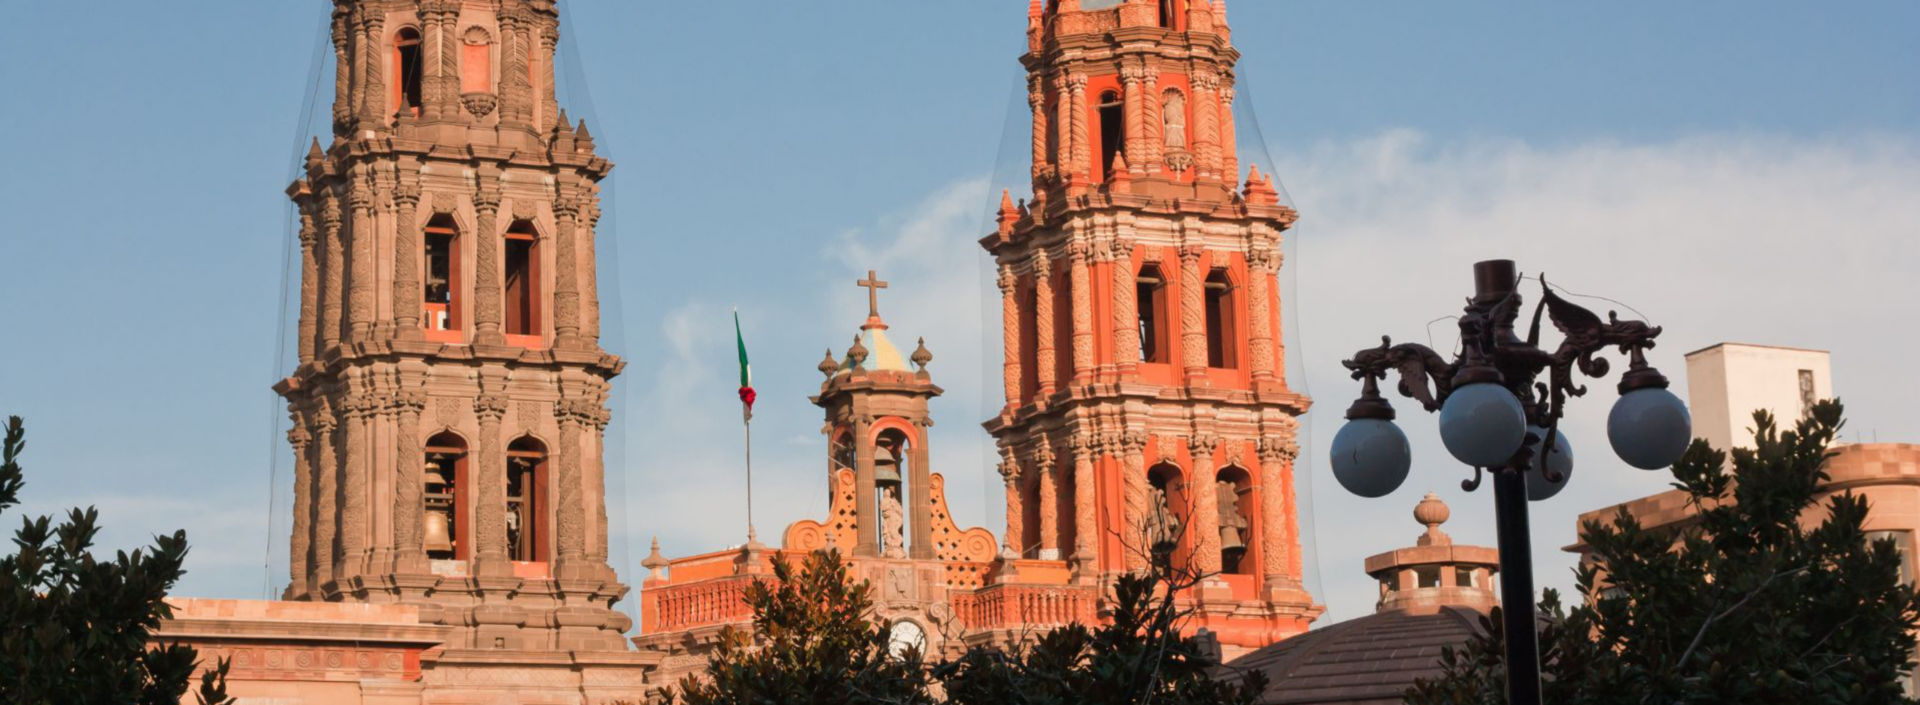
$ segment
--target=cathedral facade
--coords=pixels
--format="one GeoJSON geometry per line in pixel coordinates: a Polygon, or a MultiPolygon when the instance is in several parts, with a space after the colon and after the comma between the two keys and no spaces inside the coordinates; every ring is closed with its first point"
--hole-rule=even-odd
{"type": "Polygon", "coordinates": [[[553,90],[559,9],[553,0],[333,0],[334,97],[331,141],[315,143],[289,193],[300,212],[298,365],[274,387],[288,402],[295,470],[289,582],[280,601],[181,599],[159,635],[232,660],[234,692],[243,696],[346,703],[638,703],[654,688],[701,669],[719,631],[751,622],[740,595],[778,562],[836,549],[874,589],[877,612],[900,643],[939,653],[1020,643],[1049,627],[1102,620],[1108,584],[1161,553],[1202,580],[1177,596],[1230,657],[1302,632],[1323,610],[1304,589],[1293,477],[1295,419],[1310,403],[1286,381],[1277,280],[1281,238],[1297,217],[1255,168],[1242,180],[1233,119],[1234,61],[1222,0],[1034,0],[1028,9],[1026,66],[1033,119],[1030,198],[1003,197],[995,229],[979,241],[997,269],[1003,312],[1005,406],[983,424],[998,446],[1008,519],[1001,534],[956,523],[928,449],[938,396],[924,340],[905,353],[879,309],[877,276],[860,281],[874,293],[850,346],[819,361],[827,516],[788,525],[776,540],[669,560],[656,546],[644,564],[638,629],[614,607],[630,590],[610,565],[604,454],[608,392],[625,363],[600,347],[595,245],[599,184],[611,171],[584,124],[569,121],[553,90]]]}
{"type": "Polygon", "coordinates": [[[979,644],[1010,645],[1053,625],[1100,620],[1105,588],[1117,574],[1144,569],[1156,549],[1204,580],[1180,598],[1194,612],[1188,628],[1212,632],[1230,656],[1303,632],[1322,609],[1303,588],[1293,472],[1296,420],[1311,402],[1286,386],[1276,281],[1282,234],[1297,217],[1256,168],[1241,182],[1232,111],[1234,60],[1223,9],[1212,2],[1059,0],[1029,7],[1027,67],[1032,123],[1031,201],[1004,194],[995,230],[980,241],[996,265],[1003,308],[1004,408],[984,425],[999,447],[1008,521],[998,541],[983,529],[959,530],[946,511],[941,475],[927,467],[928,401],[939,394],[918,347],[909,370],[875,309],[843,355],[827,354],[818,404],[826,411],[828,518],[793,524],[778,548],[749,547],[670,560],[654,551],[643,588],[641,648],[659,654],[665,671],[697,670],[718,629],[748,626],[740,592],[767,572],[765,562],[836,547],[876,589],[877,611],[903,641],[946,653],[979,644]]]}

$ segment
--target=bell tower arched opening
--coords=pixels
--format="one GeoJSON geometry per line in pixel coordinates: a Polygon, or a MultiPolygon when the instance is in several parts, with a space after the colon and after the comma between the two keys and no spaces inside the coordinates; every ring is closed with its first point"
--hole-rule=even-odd
{"type": "Polygon", "coordinates": [[[542,562],[547,560],[548,552],[546,499],[544,489],[548,483],[547,452],[544,444],[532,437],[523,437],[510,444],[507,451],[506,535],[508,554],[511,560],[523,562],[542,562]]]}
{"type": "Polygon", "coordinates": [[[471,501],[466,442],[453,432],[443,432],[430,438],[424,447],[425,457],[422,500],[424,505],[423,545],[429,560],[465,560],[471,556],[471,516],[465,509],[471,501]]]}
{"type": "Polygon", "coordinates": [[[412,27],[404,27],[395,36],[393,64],[397,79],[394,83],[394,93],[395,111],[414,117],[419,117],[422,104],[422,80],[423,72],[422,43],[419,31],[412,27]]]}

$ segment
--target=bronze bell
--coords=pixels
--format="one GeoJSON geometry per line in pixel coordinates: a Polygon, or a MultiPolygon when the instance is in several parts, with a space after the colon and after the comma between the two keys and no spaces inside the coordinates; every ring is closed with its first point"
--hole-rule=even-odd
{"type": "Polygon", "coordinates": [[[898,461],[893,452],[887,446],[876,446],[874,455],[875,481],[877,485],[898,485],[903,481],[898,468],[898,461]]]}
{"type": "Polygon", "coordinates": [[[451,552],[453,547],[449,522],[449,516],[446,512],[438,510],[427,511],[424,518],[424,534],[423,539],[424,547],[429,553],[451,552]]]}
{"type": "Polygon", "coordinates": [[[1226,526],[1221,528],[1221,551],[1226,552],[1244,552],[1247,548],[1242,537],[1242,532],[1238,527],[1226,526]]]}

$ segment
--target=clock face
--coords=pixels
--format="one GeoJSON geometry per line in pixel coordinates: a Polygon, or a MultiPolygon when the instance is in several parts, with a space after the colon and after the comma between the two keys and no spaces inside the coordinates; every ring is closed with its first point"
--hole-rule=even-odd
{"type": "Polygon", "coordinates": [[[922,627],[911,621],[903,620],[895,623],[891,628],[889,635],[889,654],[896,659],[903,657],[908,648],[913,648],[919,650],[924,654],[926,645],[925,633],[922,627]]]}

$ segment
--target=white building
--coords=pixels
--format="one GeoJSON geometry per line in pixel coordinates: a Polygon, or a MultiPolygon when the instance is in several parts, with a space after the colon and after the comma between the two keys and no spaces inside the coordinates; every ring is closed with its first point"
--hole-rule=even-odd
{"type": "Polygon", "coordinates": [[[1751,447],[1752,411],[1759,409],[1769,410],[1782,427],[1788,427],[1805,414],[1815,400],[1833,397],[1828,351],[1736,343],[1721,343],[1686,354],[1689,405],[1696,437],[1704,438],[1716,448],[1751,447]]]}

